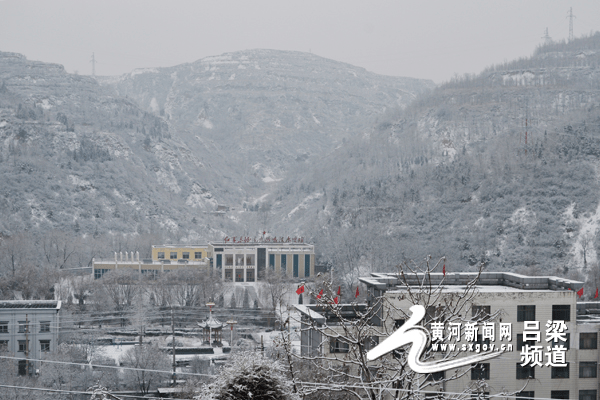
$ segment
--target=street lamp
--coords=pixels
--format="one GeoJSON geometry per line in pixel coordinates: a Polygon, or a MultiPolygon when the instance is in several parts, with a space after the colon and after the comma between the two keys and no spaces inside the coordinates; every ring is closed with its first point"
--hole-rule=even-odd
{"type": "Polygon", "coordinates": [[[208,318],[207,324],[209,328],[209,346],[211,346],[212,341],[211,343],[212,336],[210,324],[212,319],[212,307],[215,306],[215,303],[211,301],[210,301],[205,305],[209,307],[209,320],[208,318]]]}
{"type": "Polygon", "coordinates": [[[233,320],[229,320],[225,322],[230,325],[230,330],[231,334],[230,339],[230,348],[234,347],[233,346],[233,326],[238,323],[237,321],[233,320]]]}

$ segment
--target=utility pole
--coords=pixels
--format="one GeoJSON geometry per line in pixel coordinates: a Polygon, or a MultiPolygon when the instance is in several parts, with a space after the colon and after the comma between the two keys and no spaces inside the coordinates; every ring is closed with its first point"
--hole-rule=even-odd
{"type": "Polygon", "coordinates": [[[571,6],[568,14],[569,22],[569,42],[571,42],[574,40],[573,27],[573,20],[574,16],[572,12],[572,8],[571,6]]]}
{"type": "Polygon", "coordinates": [[[525,128],[525,154],[527,157],[527,151],[528,127],[528,103],[527,101],[526,107],[526,111],[525,128]]]}
{"type": "Polygon", "coordinates": [[[29,329],[28,318],[28,314],[26,314],[25,333],[25,346],[26,366],[26,375],[29,376],[29,329]]]}
{"type": "Polygon", "coordinates": [[[172,335],[172,354],[173,382],[173,386],[177,385],[176,384],[176,365],[175,344],[175,331],[174,322],[173,309],[171,305],[171,315],[172,335]]]}
{"type": "Polygon", "coordinates": [[[92,76],[95,77],[95,65],[96,61],[95,58],[95,54],[93,53],[91,58],[92,68],[92,76]]]}

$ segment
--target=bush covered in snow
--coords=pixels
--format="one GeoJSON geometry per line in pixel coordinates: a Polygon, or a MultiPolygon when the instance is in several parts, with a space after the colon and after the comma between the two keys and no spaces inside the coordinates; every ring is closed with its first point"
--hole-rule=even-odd
{"type": "Polygon", "coordinates": [[[225,400],[241,399],[270,400],[295,400],[300,398],[292,392],[292,385],[284,373],[283,367],[277,362],[253,352],[243,352],[233,356],[229,365],[222,368],[218,377],[212,384],[203,387],[201,394],[195,399],[225,400]]]}

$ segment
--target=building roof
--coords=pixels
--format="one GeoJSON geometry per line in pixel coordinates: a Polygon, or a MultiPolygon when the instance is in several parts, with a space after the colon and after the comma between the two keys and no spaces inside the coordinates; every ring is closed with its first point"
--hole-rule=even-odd
{"type": "Polygon", "coordinates": [[[208,244],[165,244],[163,245],[152,245],[152,248],[202,248],[204,249],[208,247],[208,244]]]}
{"type": "Polygon", "coordinates": [[[61,301],[34,300],[4,300],[0,302],[0,309],[54,309],[59,310],[61,307],[61,301]]]}
{"type": "Polygon", "coordinates": [[[212,313],[210,313],[208,319],[202,322],[198,322],[198,324],[201,328],[205,328],[216,329],[223,328],[224,324],[212,316],[212,313]]]}
{"type": "MultiPolygon", "coordinates": [[[[583,282],[552,276],[526,276],[509,272],[482,272],[477,280],[476,285],[480,290],[484,287],[493,286],[498,286],[524,290],[550,290],[554,291],[567,290],[577,291],[583,287],[583,282]]],[[[470,272],[461,272],[457,273],[430,273],[427,278],[423,273],[415,274],[407,274],[402,277],[397,273],[373,273],[368,277],[362,277],[358,279],[368,286],[374,287],[380,290],[389,290],[400,289],[408,284],[410,286],[420,286],[424,281],[429,282],[429,278],[432,285],[438,285],[442,283],[446,286],[459,286],[466,285],[477,278],[478,273],[470,272]]]]}

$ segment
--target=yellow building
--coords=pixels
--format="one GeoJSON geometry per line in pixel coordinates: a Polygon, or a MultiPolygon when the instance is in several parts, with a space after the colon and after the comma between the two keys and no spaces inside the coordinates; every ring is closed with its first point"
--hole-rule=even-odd
{"type": "Polygon", "coordinates": [[[205,244],[195,245],[173,245],[152,245],[152,261],[175,260],[199,261],[209,257],[209,245],[205,244]]]}
{"type": "Polygon", "coordinates": [[[114,253],[114,260],[106,261],[93,261],[93,275],[97,280],[109,271],[119,269],[136,269],[142,274],[155,278],[162,272],[186,268],[196,268],[211,269],[222,276],[223,281],[236,282],[253,282],[263,279],[271,271],[282,271],[290,278],[307,278],[315,275],[315,260],[314,245],[307,244],[297,238],[285,240],[281,238],[276,241],[251,241],[247,240],[234,242],[226,240],[221,242],[212,242],[208,244],[188,245],[175,244],[169,245],[152,245],[151,259],[144,259],[140,260],[138,252],[114,253]]]}

